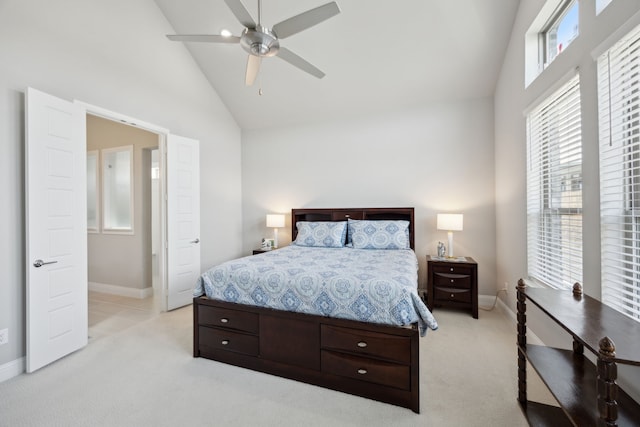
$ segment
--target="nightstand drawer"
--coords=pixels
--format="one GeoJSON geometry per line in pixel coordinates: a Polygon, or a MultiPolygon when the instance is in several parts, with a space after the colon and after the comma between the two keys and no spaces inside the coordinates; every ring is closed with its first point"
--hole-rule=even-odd
{"type": "Polygon", "coordinates": [[[434,286],[439,287],[455,287],[467,289],[471,289],[471,279],[470,275],[451,274],[445,273],[434,273],[434,286]]]}
{"type": "Polygon", "coordinates": [[[363,357],[349,355],[332,351],[322,350],[321,355],[322,371],[341,376],[384,385],[406,390],[410,390],[410,369],[408,365],[403,365],[376,360],[363,357]]]}
{"type": "Polygon", "coordinates": [[[470,289],[448,288],[441,288],[435,287],[435,297],[436,301],[447,301],[465,303],[471,303],[471,293],[470,289]]]}
{"type": "Polygon", "coordinates": [[[212,328],[200,326],[199,329],[200,343],[206,343],[205,345],[212,348],[220,350],[225,350],[255,356],[259,355],[259,340],[258,336],[250,335],[231,331],[217,328],[212,328]]]}
{"type": "Polygon", "coordinates": [[[365,332],[355,329],[321,325],[321,344],[322,348],[355,353],[365,356],[371,356],[386,359],[403,363],[410,363],[411,353],[411,342],[410,338],[400,336],[391,338],[387,335],[377,334],[373,332],[365,332]]]}
{"type": "Polygon", "coordinates": [[[259,327],[258,315],[255,313],[243,312],[241,311],[201,305],[198,311],[198,323],[207,326],[213,326],[227,328],[250,333],[257,334],[259,327]]]}
{"type": "Polygon", "coordinates": [[[448,263],[444,265],[432,265],[433,272],[437,274],[440,273],[444,274],[461,275],[466,275],[470,276],[474,270],[466,264],[462,264],[458,265],[453,263],[448,263]]]}

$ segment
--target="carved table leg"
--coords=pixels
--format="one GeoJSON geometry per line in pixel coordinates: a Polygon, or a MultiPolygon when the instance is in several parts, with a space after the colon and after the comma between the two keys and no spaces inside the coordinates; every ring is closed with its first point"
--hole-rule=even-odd
{"type": "Polygon", "coordinates": [[[610,338],[605,337],[599,341],[599,351],[597,363],[597,390],[598,394],[597,399],[600,418],[600,425],[609,426],[617,426],[618,411],[617,402],[618,386],[616,382],[617,376],[617,364],[610,359],[615,357],[615,345],[610,338]]]}
{"type": "Polygon", "coordinates": [[[573,343],[573,350],[575,354],[583,355],[584,353],[584,348],[583,344],[578,341],[574,338],[573,343]]]}
{"type": "Polygon", "coordinates": [[[524,351],[526,351],[526,301],[523,291],[525,287],[524,281],[521,278],[518,282],[517,291],[517,333],[518,355],[518,401],[522,404],[526,404],[527,400],[527,388],[526,367],[527,363],[524,351]]]}

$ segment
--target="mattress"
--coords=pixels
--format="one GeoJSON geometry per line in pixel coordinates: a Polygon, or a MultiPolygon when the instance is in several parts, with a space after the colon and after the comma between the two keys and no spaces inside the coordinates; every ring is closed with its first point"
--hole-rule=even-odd
{"type": "Polygon", "coordinates": [[[418,323],[421,336],[425,335],[428,328],[434,330],[438,328],[437,322],[417,293],[417,259],[413,250],[373,250],[369,249],[304,247],[291,245],[256,256],[249,256],[226,262],[212,268],[201,275],[194,289],[194,297],[205,295],[211,299],[296,312],[398,326],[403,326],[418,323]]]}

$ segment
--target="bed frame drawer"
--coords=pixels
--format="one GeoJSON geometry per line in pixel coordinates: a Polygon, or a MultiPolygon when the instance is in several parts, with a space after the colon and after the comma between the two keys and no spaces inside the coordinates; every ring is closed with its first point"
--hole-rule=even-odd
{"type": "Polygon", "coordinates": [[[224,350],[255,356],[259,355],[259,339],[257,336],[245,334],[219,328],[204,327],[200,326],[199,330],[200,342],[200,347],[207,347],[215,349],[224,350]]]}
{"type": "Polygon", "coordinates": [[[322,348],[352,353],[365,356],[372,356],[378,358],[404,363],[410,363],[411,357],[411,342],[410,338],[401,336],[393,337],[386,335],[355,329],[331,326],[322,324],[321,329],[321,344],[322,348]]]}
{"type": "Polygon", "coordinates": [[[210,326],[221,327],[245,332],[253,334],[257,334],[259,329],[259,316],[255,313],[209,306],[201,306],[198,312],[198,324],[205,326],[210,326]]]}
{"type": "Polygon", "coordinates": [[[410,370],[409,366],[379,360],[356,356],[325,350],[323,350],[321,355],[322,371],[328,373],[397,388],[406,390],[410,390],[410,370]]]}

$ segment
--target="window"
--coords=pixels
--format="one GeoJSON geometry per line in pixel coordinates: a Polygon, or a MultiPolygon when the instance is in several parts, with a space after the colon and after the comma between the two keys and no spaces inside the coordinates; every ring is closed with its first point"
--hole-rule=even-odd
{"type": "Polygon", "coordinates": [[[87,227],[88,231],[93,233],[98,232],[99,216],[98,199],[99,201],[98,172],[98,150],[87,151],[87,227]]]}
{"type": "Polygon", "coordinates": [[[556,12],[540,34],[542,49],[541,49],[543,57],[541,61],[545,67],[553,61],[579,34],[579,4],[577,0],[563,1],[556,12]]]}
{"type": "Polygon", "coordinates": [[[640,27],[639,26],[598,58],[598,86],[601,204],[600,209],[602,252],[602,301],[628,316],[640,320],[640,27]]]}
{"type": "Polygon", "coordinates": [[[527,224],[528,274],[531,279],[555,288],[571,287],[576,281],[582,282],[582,162],[580,94],[579,78],[577,74],[527,115],[527,224]]]}
{"type": "Polygon", "coordinates": [[[563,52],[579,35],[579,0],[544,0],[540,11],[531,24],[524,37],[525,61],[524,77],[525,87],[529,86],[559,54],[563,52]]]}
{"type": "Polygon", "coordinates": [[[613,0],[596,0],[596,15],[600,14],[612,1],[613,0]]]}
{"type": "Polygon", "coordinates": [[[103,187],[103,232],[108,233],[121,233],[132,234],[133,228],[133,145],[102,150],[102,155],[103,163],[102,167],[103,177],[102,181],[103,187]]]}

